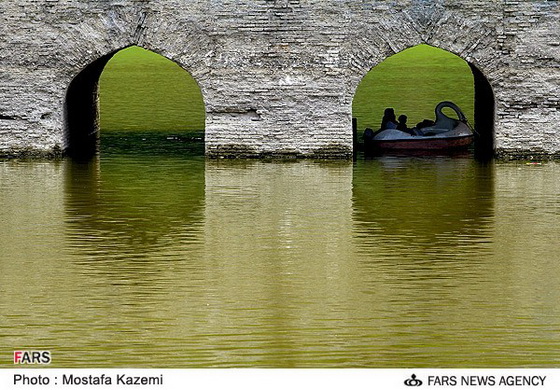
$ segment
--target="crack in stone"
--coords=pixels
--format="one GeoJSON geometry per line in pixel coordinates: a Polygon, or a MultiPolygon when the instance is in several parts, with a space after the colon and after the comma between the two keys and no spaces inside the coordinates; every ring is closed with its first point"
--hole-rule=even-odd
{"type": "Polygon", "coordinates": [[[138,19],[136,28],[133,37],[133,42],[137,43],[137,45],[140,41],[140,39],[144,32],[146,28],[145,23],[147,16],[146,12],[141,12],[138,19]]]}

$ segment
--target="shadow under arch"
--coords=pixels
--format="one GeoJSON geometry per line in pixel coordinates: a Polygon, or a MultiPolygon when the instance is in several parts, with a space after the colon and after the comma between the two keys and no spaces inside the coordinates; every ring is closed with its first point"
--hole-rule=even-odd
{"type": "MultiPolygon", "coordinates": [[[[99,150],[100,113],[99,102],[99,83],[101,75],[110,60],[118,53],[125,49],[133,47],[142,47],[134,45],[129,45],[113,51],[92,61],[78,73],[70,83],[67,90],[64,105],[65,131],[66,143],[65,154],[75,159],[88,160],[95,156],[99,150]]],[[[161,54],[151,50],[145,49],[175,63],[185,72],[192,76],[190,72],[178,63],[161,54]]],[[[202,104],[205,106],[201,88],[196,79],[195,81],[202,96],[202,104]]]]}
{"type": "MultiPolygon", "coordinates": [[[[417,50],[425,50],[428,54],[419,55],[418,67],[429,67],[430,63],[424,61],[430,58],[430,53],[443,53],[457,63],[462,63],[459,71],[463,80],[467,76],[471,78],[468,94],[472,95],[472,99],[473,115],[467,117],[470,121],[474,120],[475,134],[474,153],[477,158],[486,159],[493,157],[494,151],[495,99],[491,83],[480,68],[476,65],[457,54],[443,48],[425,44],[421,44],[407,48],[399,52],[374,62],[366,73],[362,74],[355,88],[353,98],[353,117],[360,117],[360,100],[366,96],[371,99],[377,97],[383,98],[382,93],[368,96],[364,91],[367,87],[367,82],[372,83],[373,77],[379,66],[389,60],[399,59],[398,64],[402,65],[405,72],[406,77],[414,76],[413,62],[407,62],[415,59],[413,53],[417,50]]],[[[400,94],[392,96],[391,102],[379,102],[380,106],[387,107],[392,106],[397,99],[411,103],[421,95],[417,89],[416,85],[398,85],[399,80],[390,77],[398,77],[398,72],[388,78],[380,76],[376,83],[383,82],[386,89],[396,84],[400,94]]],[[[430,104],[431,115],[425,118],[433,117],[433,110],[439,101],[448,100],[455,101],[457,96],[461,94],[451,80],[442,77],[440,84],[434,83],[430,89],[438,90],[438,94],[433,94],[430,104]]],[[[450,70],[438,64],[431,71],[423,76],[419,75],[419,80],[425,82],[447,72],[451,74],[450,70]]],[[[370,115],[379,115],[379,123],[384,109],[380,109],[370,115]]],[[[362,132],[366,126],[361,126],[359,119],[357,125],[362,132]]],[[[409,127],[413,127],[416,122],[408,122],[409,127]]],[[[393,66],[396,62],[392,62],[386,67],[393,66]]]]}
{"type": "Polygon", "coordinates": [[[472,63],[467,62],[472,72],[474,80],[474,103],[475,139],[475,155],[480,158],[484,159],[493,157],[494,153],[495,133],[495,97],[492,86],[481,70],[472,63]]]}

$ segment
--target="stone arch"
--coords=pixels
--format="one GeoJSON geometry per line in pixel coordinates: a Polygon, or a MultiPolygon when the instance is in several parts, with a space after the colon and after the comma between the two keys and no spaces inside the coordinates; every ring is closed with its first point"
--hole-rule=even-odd
{"type": "MultiPolygon", "coordinates": [[[[495,139],[496,105],[494,89],[490,80],[480,66],[475,64],[472,58],[463,54],[452,51],[448,45],[441,44],[437,46],[433,44],[428,44],[429,46],[441,49],[451,53],[465,61],[473,73],[474,89],[474,121],[476,124],[475,141],[475,153],[480,157],[486,158],[494,155],[495,139]]],[[[354,97],[358,88],[359,84],[365,76],[377,66],[390,57],[412,47],[418,46],[418,44],[403,45],[401,49],[397,50],[392,46],[392,50],[380,51],[385,55],[372,57],[364,61],[360,70],[351,81],[351,85],[352,97],[354,97]]]]}
{"type": "MultiPolygon", "coordinates": [[[[109,61],[114,55],[125,48],[139,45],[127,45],[95,59],[87,65],[71,80],[67,89],[64,104],[64,113],[66,148],[66,154],[75,158],[86,159],[93,157],[98,152],[99,144],[99,114],[98,85],[101,74],[109,61]]],[[[182,64],[165,55],[153,50],[147,49],[176,63],[184,70],[191,74],[182,64]]],[[[205,96],[198,80],[195,80],[201,91],[204,104],[205,104],[205,96]]]]}
{"type": "MultiPolygon", "coordinates": [[[[382,3],[376,3],[369,9],[360,11],[364,22],[354,25],[345,50],[350,61],[348,83],[348,90],[351,94],[349,99],[350,103],[361,80],[371,69],[389,57],[406,49],[422,44],[426,44],[449,52],[464,60],[471,68],[475,81],[476,113],[490,119],[498,130],[503,122],[500,103],[495,97],[502,100],[504,96],[503,69],[509,65],[504,62],[504,56],[500,55],[503,39],[501,30],[496,28],[497,21],[502,14],[501,5],[496,3],[477,4],[475,10],[468,7],[461,7],[441,1],[428,2],[419,0],[392,4],[389,9],[382,3]],[[482,110],[485,103],[490,103],[491,110],[482,110]],[[493,99],[483,99],[491,93],[493,99]],[[381,12],[384,16],[380,18],[377,14],[381,12]]],[[[493,127],[485,138],[486,148],[496,148],[495,131],[493,127]]]]}

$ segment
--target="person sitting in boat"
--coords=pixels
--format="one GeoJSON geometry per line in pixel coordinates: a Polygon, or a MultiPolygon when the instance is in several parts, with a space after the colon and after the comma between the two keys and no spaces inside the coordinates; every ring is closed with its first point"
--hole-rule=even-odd
{"type": "Polygon", "coordinates": [[[363,139],[365,144],[368,145],[372,142],[375,135],[375,132],[370,128],[366,128],[364,131],[363,135],[363,139]]]}
{"type": "Polygon", "coordinates": [[[428,119],[424,119],[424,120],[416,125],[417,130],[418,129],[422,129],[422,128],[434,126],[435,122],[432,120],[428,119]]]}
{"type": "Polygon", "coordinates": [[[381,126],[381,130],[390,129],[396,129],[398,124],[396,120],[396,116],[393,108],[386,108],[384,112],[384,115],[382,119],[381,126]]]}
{"type": "Polygon", "coordinates": [[[424,128],[433,126],[436,123],[432,120],[428,119],[424,119],[423,121],[418,123],[412,130],[411,128],[411,133],[414,135],[419,135],[421,136],[426,135],[423,131],[422,129],[424,128]]]}
{"type": "Polygon", "coordinates": [[[405,115],[400,115],[398,118],[398,124],[396,128],[401,131],[411,134],[413,134],[412,129],[409,129],[407,125],[407,116],[405,115]]]}

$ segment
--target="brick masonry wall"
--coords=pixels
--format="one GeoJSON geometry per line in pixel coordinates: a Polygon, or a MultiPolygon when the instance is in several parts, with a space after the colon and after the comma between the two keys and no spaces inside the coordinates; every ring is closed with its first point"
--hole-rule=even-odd
{"type": "Polygon", "coordinates": [[[350,0],[192,0],[105,0],[89,1],[67,0],[15,0],[0,2],[0,154],[57,154],[67,148],[65,130],[65,96],[69,84],[82,69],[97,59],[130,45],[137,45],[166,56],[190,72],[200,85],[206,106],[206,152],[210,157],[224,156],[254,157],[258,156],[347,157],[352,153],[351,104],[360,79],[373,67],[391,55],[418,44],[425,43],[453,52],[478,68],[488,80],[496,95],[495,148],[498,155],[560,154],[560,134],[553,125],[559,123],[560,48],[559,5],[558,1],[414,0],[372,1],[350,0]]]}

